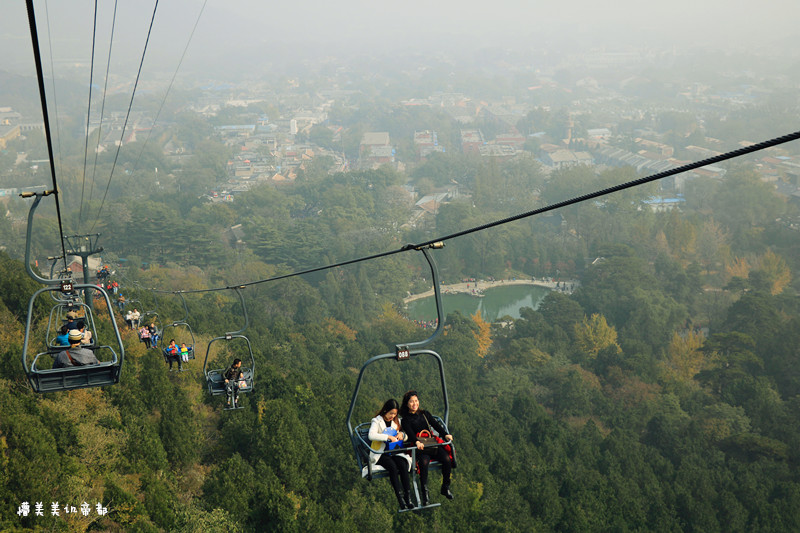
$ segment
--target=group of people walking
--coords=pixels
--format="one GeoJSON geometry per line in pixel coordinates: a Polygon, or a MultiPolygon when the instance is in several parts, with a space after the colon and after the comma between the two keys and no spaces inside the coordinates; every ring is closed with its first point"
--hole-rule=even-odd
{"type": "Polygon", "coordinates": [[[371,421],[368,436],[371,442],[370,463],[382,467],[387,471],[401,510],[415,508],[410,499],[410,483],[409,472],[413,465],[409,448],[416,448],[416,457],[421,487],[420,495],[422,507],[428,505],[430,498],[427,486],[429,465],[433,459],[441,464],[442,482],[440,493],[448,499],[454,499],[450,487],[451,472],[453,465],[450,455],[443,445],[425,445],[419,438],[421,432],[433,429],[447,442],[454,440],[444,426],[426,410],[421,409],[419,397],[416,391],[412,390],[405,393],[400,404],[394,399],[387,400],[371,421]]]}

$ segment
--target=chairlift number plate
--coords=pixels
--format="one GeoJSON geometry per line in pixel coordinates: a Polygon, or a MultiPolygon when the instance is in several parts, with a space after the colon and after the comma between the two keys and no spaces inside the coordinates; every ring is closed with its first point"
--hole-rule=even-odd
{"type": "Polygon", "coordinates": [[[73,291],[73,285],[72,281],[62,281],[60,290],[64,293],[68,293],[73,291]]]}
{"type": "Polygon", "coordinates": [[[402,346],[398,345],[396,348],[396,357],[398,361],[406,360],[410,359],[410,351],[408,346],[402,346]]]}

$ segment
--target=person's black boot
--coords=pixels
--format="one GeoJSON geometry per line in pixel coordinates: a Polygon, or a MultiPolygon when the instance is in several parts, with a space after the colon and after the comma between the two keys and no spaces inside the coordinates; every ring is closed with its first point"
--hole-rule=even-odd
{"type": "Polygon", "coordinates": [[[429,494],[428,489],[426,485],[422,485],[421,488],[421,500],[422,506],[427,506],[429,502],[429,494]]]}
{"type": "Polygon", "coordinates": [[[443,484],[441,488],[441,489],[440,493],[447,498],[447,499],[452,500],[454,497],[450,490],[449,484],[443,484]]]}
{"type": "Polygon", "coordinates": [[[395,493],[398,501],[400,511],[401,510],[409,509],[408,508],[408,502],[402,490],[398,489],[395,489],[395,493]]]}
{"type": "Polygon", "coordinates": [[[410,490],[404,490],[403,496],[404,496],[405,509],[414,509],[415,506],[411,503],[410,490]]]}

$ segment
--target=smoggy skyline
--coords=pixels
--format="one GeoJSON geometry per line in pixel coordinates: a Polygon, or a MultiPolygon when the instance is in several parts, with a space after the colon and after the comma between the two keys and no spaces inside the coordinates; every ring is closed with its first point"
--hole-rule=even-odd
{"type": "MultiPolygon", "coordinates": [[[[644,6],[641,2],[623,0],[611,6],[585,0],[561,2],[527,2],[520,0],[503,0],[494,3],[446,0],[430,4],[416,0],[393,6],[354,0],[332,3],[315,0],[275,6],[253,0],[207,1],[182,67],[187,75],[223,76],[234,72],[288,61],[303,62],[333,55],[343,59],[358,55],[446,54],[467,56],[486,48],[521,51],[532,49],[577,53],[599,50],[651,49],[710,50],[732,54],[758,53],[793,61],[794,49],[790,46],[794,21],[800,13],[800,3],[778,0],[754,7],[741,1],[673,2],[644,6]]],[[[54,71],[90,64],[94,2],[36,2],[37,23],[44,64],[52,62],[54,71]]],[[[159,3],[144,69],[170,71],[176,68],[203,5],[203,0],[180,0],[159,3]]],[[[112,75],[135,76],[153,10],[153,2],[121,0],[118,7],[112,53],[112,75]]],[[[0,49],[4,50],[0,69],[28,74],[34,71],[27,14],[22,2],[5,2],[0,9],[0,49]]],[[[109,48],[113,3],[99,3],[95,64],[104,66],[109,48]]]]}

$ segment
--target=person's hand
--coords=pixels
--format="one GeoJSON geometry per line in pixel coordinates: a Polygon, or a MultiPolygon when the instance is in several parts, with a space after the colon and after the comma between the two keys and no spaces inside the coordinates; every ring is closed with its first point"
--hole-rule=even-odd
{"type": "Polygon", "coordinates": [[[452,441],[453,439],[452,435],[447,434],[447,435],[444,436],[446,441],[452,441]]]}
{"type": "Polygon", "coordinates": [[[394,442],[398,440],[397,438],[391,435],[387,435],[387,438],[388,442],[394,442]]]}
{"type": "Polygon", "coordinates": [[[416,441],[416,446],[419,450],[423,450],[424,448],[424,444],[422,442],[418,441],[416,441]]]}
{"type": "Polygon", "coordinates": [[[402,432],[398,432],[397,435],[397,440],[404,440],[404,434],[402,432]]]}

